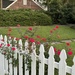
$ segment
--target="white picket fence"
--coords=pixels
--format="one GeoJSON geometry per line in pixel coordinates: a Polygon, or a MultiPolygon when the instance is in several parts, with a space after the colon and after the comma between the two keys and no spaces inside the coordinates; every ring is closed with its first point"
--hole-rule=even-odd
{"type": "MultiPolygon", "coordinates": [[[[66,61],[67,57],[66,53],[64,49],[61,51],[60,57],[60,61],[59,62],[55,62],[54,56],[55,54],[53,46],[51,46],[48,53],[49,55],[48,60],[46,57],[45,59],[44,53],[45,51],[44,46],[45,45],[41,44],[39,50],[40,54],[38,55],[36,55],[36,49],[35,47],[34,49],[32,44],[33,51],[31,55],[32,62],[31,63],[31,70],[30,74],[28,69],[27,71],[27,65],[25,65],[27,64],[23,65],[23,55],[20,55],[20,53],[23,53],[29,51],[27,49],[28,43],[26,40],[25,45],[25,50],[21,51],[23,52],[18,52],[18,50],[15,51],[14,57],[17,59],[17,52],[19,54],[18,59],[19,57],[19,62],[18,67],[13,67],[11,63],[10,65],[9,63],[9,68],[8,65],[8,60],[5,58],[3,57],[5,56],[0,53],[0,75],[5,75],[5,74],[9,75],[44,75],[45,71],[44,67],[45,69],[45,64],[48,65],[48,74],[45,75],[55,75],[54,72],[55,72],[55,68],[58,69],[58,75],[66,75],[66,73],[68,73],[72,75],[75,75],[75,56],[73,59],[74,65],[72,67],[68,66],[67,65],[66,61]],[[39,65],[39,69],[38,74],[37,74],[36,65],[36,60],[37,62],[39,58],[40,62],[39,65]],[[24,67],[24,71],[23,69],[24,67]]],[[[7,38],[5,35],[4,40],[5,44],[7,42],[7,38]]],[[[19,43],[22,47],[22,40],[19,40],[19,43]]],[[[0,37],[1,40],[3,38],[1,34],[0,37]]],[[[12,62],[12,59],[10,59],[9,62],[10,63],[12,62]]]]}

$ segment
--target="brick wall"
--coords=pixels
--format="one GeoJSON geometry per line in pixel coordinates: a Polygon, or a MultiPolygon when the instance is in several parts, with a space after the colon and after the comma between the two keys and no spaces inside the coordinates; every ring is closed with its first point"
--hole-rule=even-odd
{"type": "Polygon", "coordinates": [[[32,1],[31,0],[27,0],[27,5],[23,5],[23,0],[19,0],[8,9],[15,9],[26,8],[24,9],[28,8],[37,10],[42,9],[32,1]]]}

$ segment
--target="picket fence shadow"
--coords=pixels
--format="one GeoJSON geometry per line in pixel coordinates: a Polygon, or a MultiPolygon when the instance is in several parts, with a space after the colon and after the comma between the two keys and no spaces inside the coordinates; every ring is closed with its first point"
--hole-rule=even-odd
{"type": "MultiPolygon", "coordinates": [[[[56,75],[54,74],[55,70],[54,71],[55,68],[58,69],[58,75],[66,75],[66,73],[68,73],[72,75],[75,75],[75,58],[74,56],[73,61],[74,65],[72,67],[68,66],[67,65],[66,61],[67,57],[66,51],[63,49],[61,52],[60,56],[58,57],[60,57],[60,61],[58,62],[55,61],[54,56],[55,54],[53,46],[51,46],[48,53],[49,55],[48,60],[46,57],[45,59],[44,53],[45,51],[44,46],[45,45],[41,44],[39,50],[40,54],[38,55],[36,55],[36,48],[33,48],[34,44],[33,46],[34,42],[32,45],[33,51],[31,54],[31,60],[32,58],[31,66],[31,70],[30,74],[29,74],[29,70],[27,70],[27,65],[25,65],[27,64],[23,65],[23,60],[26,60],[24,59],[23,59],[23,55],[19,55],[24,53],[26,52],[24,51],[27,51],[28,42],[26,40],[25,45],[25,50],[21,51],[23,52],[18,52],[18,50],[16,50],[14,56],[16,59],[19,58],[19,62],[18,67],[14,67],[14,69],[12,65],[13,64],[9,64],[9,68],[8,65],[8,61],[4,56],[4,55],[0,53],[0,75],[6,75],[4,74],[10,75],[37,75],[36,66],[36,61],[38,61],[38,58],[40,60],[39,67],[38,75],[44,75],[45,71],[44,67],[45,69],[45,64],[48,65],[48,74],[45,75],[56,75]],[[19,56],[17,58],[17,53],[19,56]],[[24,71],[23,69],[24,66],[24,71]]],[[[7,37],[5,35],[4,39],[4,42],[7,43],[7,37]]],[[[20,38],[19,43],[22,47],[22,41],[20,38]]],[[[0,35],[0,39],[3,39],[2,35],[0,35]]],[[[12,62],[12,59],[10,59],[9,62],[10,63],[12,62]]],[[[0,42],[1,44],[1,40],[0,42]]]]}

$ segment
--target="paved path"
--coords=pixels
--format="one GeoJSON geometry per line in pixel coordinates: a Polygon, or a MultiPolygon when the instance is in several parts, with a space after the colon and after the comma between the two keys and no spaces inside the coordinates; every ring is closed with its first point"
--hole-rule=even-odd
{"type": "Polygon", "coordinates": [[[50,43],[53,45],[54,44],[60,44],[68,42],[72,42],[75,41],[75,39],[71,39],[73,40],[63,40],[60,42],[54,42],[50,43]]]}

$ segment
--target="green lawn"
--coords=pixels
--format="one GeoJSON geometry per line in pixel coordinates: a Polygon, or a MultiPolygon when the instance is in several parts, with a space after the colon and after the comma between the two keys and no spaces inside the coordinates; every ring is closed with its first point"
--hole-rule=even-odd
{"type": "MultiPolygon", "coordinates": [[[[36,30],[35,36],[38,35],[45,38],[49,37],[50,33],[50,29],[51,30],[53,30],[53,31],[53,32],[50,37],[51,39],[51,41],[60,41],[65,39],[69,40],[68,39],[72,40],[75,39],[75,29],[73,29],[68,26],[58,26],[60,27],[56,30],[54,30],[53,29],[56,27],[54,26],[40,26],[36,27],[37,32],[36,30]],[[60,38],[57,37],[59,34],[60,38]]],[[[74,41],[70,43],[70,48],[72,48],[73,54],[74,55],[68,56],[67,60],[66,60],[68,65],[70,66],[74,65],[73,64],[72,60],[75,54],[75,42],[74,41]]],[[[20,34],[18,32],[18,28],[14,27],[10,27],[12,28],[11,35],[12,36],[14,36],[20,38],[20,34]]],[[[52,45],[58,49],[62,50],[63,49],[67,50],[66,44],[64,43],[60,44],[53,44],[55,45],[52,45]]],[[[7,35],[8,31],[8,27],[0,27],[0,34],[7,35]]],[[[29,28],[27,27],[21,27],[20,29],[23,35],[26,30],[27,29],[29,28]]],[[[34,27],[33,26],[33,28],[34,28],[34,27]]]]}
{"type": "MultiPolygon", "coordinates": [[[[75,38],[75,30],[71,28],[69,26],[59,26],[59,28],[55,31],[53,30],[53,32],[52,35],[50,36],[51,41],[60,41],[65,39],[70,39],[71,40],[75,38]],[[57,37],[57,35],[60,35],[60,38],[57,37]]],[[[50,34],[50,30],[54,29],[55,28],[55,26],[38,26],[38,27],[35,27],[36,29],[35,37],[36,35],[40,35],[42,37],[46,38],[49,37],[50,34]]],[[[11,31],[11,36],[17,37],[20,38],[21,35],[19,34],[18,29],[17,27],[11,27],[12,28],[12,31],[11,31]]],[[[0,34],[7,35],[8,31],[9,28],[8,27],[0,27],[0,34]]],[[[65,48],[65,43],[62,43],[62,44],[56,44],[52,46],[55,46],[56,48],[61,49],[65,48]]],[[[28,29],[29,27],[21,27],[20,30],[22,32],[23,35],[27,28],[28,29]]],[[[72,42],[72,45],[71,46],[73,48],[73,50],[75,50],[75,42],[72,42]]],[[[75,51],[74,51],[74,54],[75,54],[75,51]]],[[[34,27],[33,28],[34,28],[34,27]]]]}
{"type": "MultiPolygon", "coordinates": [[[[75,30],[70,28],[71,27],[65,26],[59,26],[59,29],[58,29],[52,33],[52,36],[50,36],[51,37],[53,41],[59,41],[63,39],[74,39],[75,37],[75,30]],[[57,35],[58,36],[59,34],[60,38],[58,39],[57,35]]],[[[50,30],[51,30],[56,26],[39,26],[36,28],[37,30],[35,34],[37,35],[41,35],[40,36],[45,38],[49,37],[49,36],[50,34],[50,30]]],[[[17,30],[19,28],[12,28],[11,36],[20,37],[20,35],[17,30]]],[[[0,34],[3,34],[4,35],[8,33],[8,27],[4,28],[0,28],[0,34]]],[[[24,34],[25,30],[29,27],[22,27],[19,29],[23,32],[21,33],[24,34]]],[[[33,26],[33,28],[34,28],[34,27],[33,26]]]]}
{"type": "MultiPolygon", "coordinates": [[[[70,48],[72,48],[73,54],[73,55],[67,57],[67,63],[70,67],[71,66],[73,65],[73,61],[72,61],[75,54],[75,42],[71,42],[70,44],[70,48]]],[[[63,44],[60,44],[56,45],[58,44],[52,45],[59,50],[65,49],[67,53],[68,49],[67,50],[68,46],[67,48],[66,43],[61,43],[63,44]]]]}

